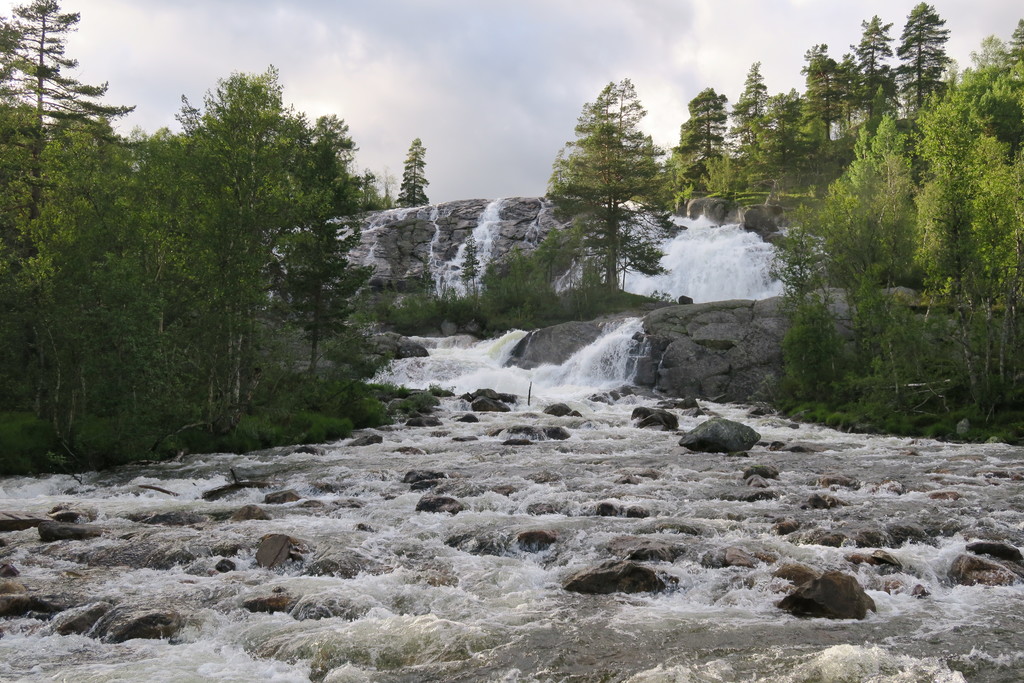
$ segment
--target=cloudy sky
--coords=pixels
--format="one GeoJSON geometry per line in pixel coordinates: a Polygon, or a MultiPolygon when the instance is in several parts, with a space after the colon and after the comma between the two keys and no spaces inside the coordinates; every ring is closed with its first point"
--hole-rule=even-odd
{"type": "MultiPolygon", "coordinates": [[[[137,126],[149,133],[164,126],[174,129],[183,94],[195,104],[222,78],[234,72],[264,72],[271,64],[279,69],[287,103],[312,116],[333,113],[345,119],[359,148],[358,165],[399,177],[410,142],[419,136],[427,150],[428,195],[432,201],[543,194],[556,152],[571,138],[580,109],[608,83],[630,77],[648,113],[644,126],[660,145],[674,145],[690,99],[707,86],[736,100],[750,65],[758,60],[771,93],[803,88],[803,54],[812,45],[826,42],[837,59],[860,39],[862,21],[876,14],[894,25],[891,33],[897,40],[915,0],[473,0],[62,0],[62,10],[82,13],[78,31],[69,41],[68,55],[80,61],[79,78],[88,83],[109,82],[107,103],[136,105],[136,110],[120,124],[125,133],[137,126]]],[[[932,3],[952,33],[946,51],[963,66],[988,34],[1007,39],[1024,13],[1020,0],[937,0],[932,3]]],[[[0,0],[0,14],[7,16],[21,1],[0,0]]]]}

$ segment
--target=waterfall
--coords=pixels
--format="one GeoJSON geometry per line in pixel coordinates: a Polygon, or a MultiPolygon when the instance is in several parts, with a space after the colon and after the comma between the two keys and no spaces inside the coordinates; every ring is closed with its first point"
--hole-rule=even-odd
{"type": "Polygon", "coordinates": [[[542,366],[535,370],[535,380],[540,386],[548,388],[575,386],[593,388],[612,387],[630,383],[635,373],[641,345],[635,338],[642,330],[642,320],[638,318],[629,318],[609,328],[593,343],[581,349],[560,366],[542,366]]]}
{"type": "Polygon", "coordinates": [[[679,224],[687,229],[661,245],[664,256],[660,262],[667,272],[653,277],[634,273],[626,276],[626,291],[647,295],[665,294],[676,300],[680,295],[690,296],[696,303],[735,299],[762,299],[782,294],[781,283],[771,277],[770,270],[775,252],[773,245],[765,242],[758,236],[735,224],[717,227],[704,220],[679,219],[679,224]]]}
{"type": "MultiPolygon", "coordinates": [[[[479,285],[486,266],[492,259],[495,240],[499,233],[501,225],[500,213],[506,199],[500,198],[489,203],[479,217],[478,222],[472,233],[472,237],[476,245],[476,256],[478,264],[478,273],[475,279],[475,284],[479,285]]],[[[438,294],[453,292],[461,296],[467,293],[466,284],[463,280],[462,274],[466,258],[466,240],[459,245],[454,258],[439,265],[434,272],[435,289],[438,294]]]]}

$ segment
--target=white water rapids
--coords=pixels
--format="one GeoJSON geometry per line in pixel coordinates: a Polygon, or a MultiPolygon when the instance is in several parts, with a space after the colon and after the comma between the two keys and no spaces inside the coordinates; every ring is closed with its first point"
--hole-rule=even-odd
{"type": "MultiPolygon", "coordinates": [[[[14,681],[525,681],[664,683],[681,681],[882,682],[1019,681],[1024,662],[1024,591],[1021,586],[954,586],[947,572],[970,540],[985,538],[1021,545],[1024,523],[1023,450],[999,444],[972,445],[844,433],[769,416],[753,417],[741,406],[703,404],[704,410],[746,423],[762,435],[747,457],[692,453],[678,446],[679,434],[639,429],[629,417],[636,405],[654,405],[655,397],[627,396],[609,403],[607,391],[629,379],[627,343],[636,321],[626,321],[562,366],[524,370],[501,367],[516,334],[485,343],[462,338],[434,340],[431,358],[397,361],[385,378],[415,386],[442,385],[460,392],[489,387],[520,396],[509,413],[478,413],[479,422],[461,422],[470,406],[456,396],[442,401],[439,427],[391,427],[375,430],[383,442],[359,446],[346,439],[309,454],[283,449],[239,455],[211,454],[87,475],[0,479],[1,510],[44,516],[58,504],[90,513],[102,537],[42,544],[35,529],[3,533],[0,561],[18,568],[17,582],[32,594],[62,596],[75,605],[98,601],[178,611],[185,624],[171,639],[108,643],[91,635],[57,635],[46,616],[30,613],[0,620],[0,679],[14,681]],[[643,562],[675,582],[663,593],[580,595],[561,588],[568,575],[613,557],[614,539],[624,536],[661,541],[678,549],[676,559],[643,562]],[[856,576],[878,608],[863,621],[794,617],[775,605],[793,587],[775,571],[791,562],[856,576]],[[431,491],[458,499],[466,508],[455,515],[415,511],[423,493],[402,480],[413,469],[446,474],[431,491]],[[254,548],[270,532],[306,541],[305,557],[271,570],[258,566],[254,548]],[[879,530],[898,567],[851,563],[858,530],[879,530]],[[742,470],[750,464],[772,465],[780,474],[769,484],[775,498],[746,501],[742,470]],[[567,428],[570,438],[515,446],[504,443],[513,427],[524,426],[567,428]],[[229,482],[232,468],[241,478],[272,480],[274,489],[243,489],[217,501],[203,500],[201,493],[229,482]],[[186,511],[203,517],[184,527],[132,521],[129,515],[186,511]],[[547,550],[532,552],[513,541],[519,531],[547,530],[558,538],[547,550]],[[726,548],[740,548],[757,558],[752,566],[721,566],[712,559],[726,548]],[[288,595],[288,608],[273,613],[249,611],[248,599],[288,595]],[[313,560],[324,555],[351,559],[349,571],[313,573],[313,560]],[[648,517],[598,516],[597,503],[643,508],[648,517]],[[264,508],[270,520],[229,521],[231,513],[250,503],[264,508]],[[826,510],[805,507],[813,493],[834,495],[848,505],[826,510]],[[264,494],[292,488],[302,500],[266,505],[264,494]],[[580,417],[556,417],[540,412],[554,401],[566,402],[580,417]],[[844,489],[818,485],[823,475],[846,475],[858,483],[844,489]],[[815,542],[814,530],[847,534],[842,547],[815,542]],[[920,536],[898,540],[887,531],[893,523],[920,529],[920,536]],[[772,529],[782,517],[798,521],[802,531],[782,536],[772,529]],[[806,445],[805,452],[769,449],[771,443],[806,445]],[[235,563],[233,571],[214,570],[224,558],[235,563]]],[[[675,411],[685,431],[708,418],[675,411]]]]}

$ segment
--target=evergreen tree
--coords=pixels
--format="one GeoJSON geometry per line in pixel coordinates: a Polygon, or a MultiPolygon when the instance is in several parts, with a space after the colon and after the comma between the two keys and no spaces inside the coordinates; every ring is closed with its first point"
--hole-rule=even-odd
{"type": "Polygon", "coordinates": [[[1012,64],[1024,61],[1024,19],[1020,19],[1011,37],[1008,47],[1010,62],[1012,64]]]}
{"type": "Polygon", "coordinates": [[[470,234],[465,243],[464,259],[460,277],[462,282],[465,287],[467,292],[476,297],[478,293],[478,284],[480,276],[480,265],[477,246],[474,236],[470,234]]]}
{"type": "Polygon", "coordinates": [[[78,61],[65,56],[67,35],[75,30],[81,15],[77,13],[61,13],[57,0],[36,0],[30,4],[14,7],[14,21],[5,31],[8,41],[15,41],[10,67],[13,80],[10,94],[18,101],[33,108],[33,120],[30,144],[32,159],[31,174],[32,178],[29,218],[38,218],[42,201],[42,156],[46,145],[56,129],[70,125],[94,122],[100,119],[120,117],[135,108],[105,105],[96,101],[106,93],[107,85],[94,86],[82,83],[68,74],[78,67],[78,61]]]}
{"type": "Polygon", "coordinates": [[[894,56],[891,44],[892,40],[890,33],[893,23],[883,24],[877,14],[868,21],[863,21],[861,25],[863,31],[860,43],[853,47],[859,73],[859,96],[861,108],[865,110],[869,119],[875,115],[874,102],[880,89],[885,98],[895,98],[896,89],[891,66],[885,62],[894,56]]]}
{"type": "Polygon", "coordinates": [[[766,113],[768,97],[768,91],[761,73],[761,62],[755,62],[750,68],[747,74],[743,91],[732,110],[732,116],[734,125],[730,132],[740,150],[752,147],[755,142],[755,125],[766,113]]]}
{"type": "Polygon", "coordinates": [[[806,64],[801,71],[806,79],[805,107],[808,117],[821,123],[822,143],[831,139],[832,126],[842,115],[842,87],[840,81],[839,64],[828,55],[828,45],[819,43],[805,53],[806,64]]]}
{"type": "Polygon", "coordinates": [[[693,181],[700,181],[707,173],[707,165],[710,160],[720,157],[724,151],[728,117],[726,106],[727,98],[724,94],[720,95],[712,88],[706,88],[688,103],[690,117],[681,127],[680,142],[676,151],[689,166],[686,176],[693,181]]]}
{"type": "Polygon", "coordinates": [[[426,205],[429,201],[425,193],[425,188],[429,183],[425,176],[425,155],[426,151],[420,139],[416,138],[412,142],[405,161],[399,195],[397,201],[399,207],[410,207],[426,205]]]}
{"type": "Polygon", "coordinates": [[[599,262],[604,286],[612,290],[619,289],[619,275],[629,270],[652,274],[660,271],[660,253],[654,245],[667,226],[667,215],[657,206],[661,185],[661,169],[658,161],[662,153],[639,127],[645,112],[630,81],[626,79],[618,83],[608,83],[595,102],[586,104],[575,128],[576,140],[567,144],[555,160],[548,191],[562,217],[573,217],[586,236],[585,242],[593,257],[599,262]]]}
{"type": "Polygon", "coordinates": [[[758,127],[758,148],[754,166],[754,176],[757,182],[769,186],[773,193],[782,190],[797,173],[799,163],[804,154],[806,145],[801,127],[803,112],[803,100],[794,88],[789,92],[771,96],[767,103],[767,112],[762,122],[758,127]]]}
{"type": "Polygon", "coordinates": [[[897,53],[901,62],[896,69],[897,81],[907,109],[912,114],[920,110],[929,95],[941,90],[943,73],[950,60],[946,54],[945,47],[950,31],[944,28],[945,20],[941,19],[933,7],[923,2],[913,8],[904,27],[897,53]]]}

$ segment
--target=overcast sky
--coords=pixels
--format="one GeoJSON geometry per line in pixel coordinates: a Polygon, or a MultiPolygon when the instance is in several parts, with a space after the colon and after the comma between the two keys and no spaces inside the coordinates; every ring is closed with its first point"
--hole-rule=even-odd
{"type": "MultiPolygon", "coordinates": [[[[163,126],[176,130],[182,95],[197,105],[218,80],[236,72],[259,73],[273,65],[279,69],[286,102],[311,116],[334,113],[346,120],[358,148],[357,164],[379,173],[387,169],[398,178],[411,140],[420,137],[425,147],[430,201],[544,194],[555,153],[571,138],[580,111],[608,82],[631,78],[648,113],[644,126],[659,145],[675,145],[690,99],[708,86],[736,101],[751,63],[759,60],[770,93],[803,88],[803,55],[813,44],[826,43],[837,60],[861,38],[861,22],[876,14],[894,24],[891,33],[897,41],[915,0],[444,0],[62,0],[62,11],[82,13],[78,31],[69,41],[68,55],[80,61],[79,79],[90,84],[109,82],[107,103],[137,106],[120,126],[125,133],[137,126],[150,133],[163,126]]],[[[952,33],[946,51],[964,67],[970,66],[970,54],[990,34],[1007,40],[1024,12],[1021,0],[938,0],[932,3],[952,33]]],[[[0,0],[0,14],[7,16],[20,1],[0,0]]]]}

